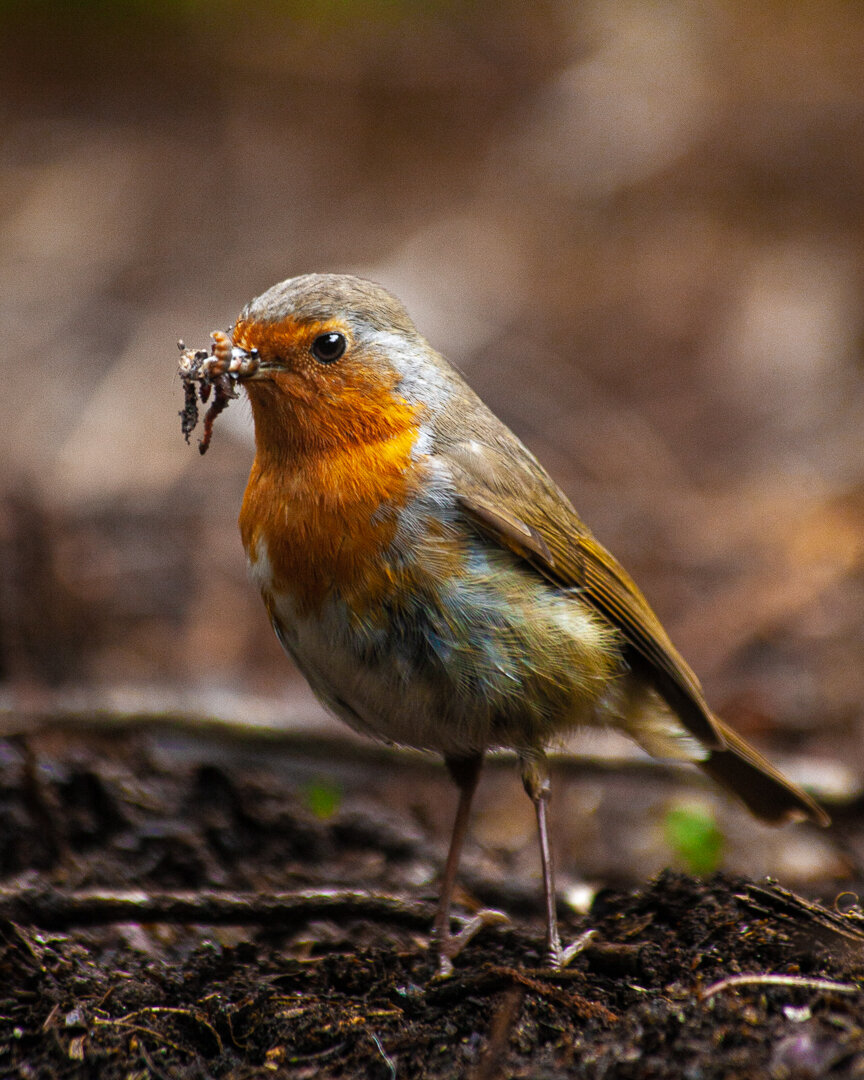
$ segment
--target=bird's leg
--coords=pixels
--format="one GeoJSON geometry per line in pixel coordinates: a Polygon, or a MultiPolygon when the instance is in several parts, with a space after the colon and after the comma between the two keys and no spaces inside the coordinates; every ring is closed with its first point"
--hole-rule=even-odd
{"type": "Polygon", "coordinates": [[[547,759],[541,751],[521,757],[521,769],[523,785],[535,808],[542,866],[546,912],[546,946],[547,958],[551,967],[557,969],[565,967],[585,946],[589,937],[583,935],[568,947],[562,948],[558,926],[554,867],[548,832],[547,807],[551,792],[551,786],[547,759]]]}
{"type": "Polygon", "coordinates": [[[483,758],[482,752],[466,757],[445,756],[445,763],[451,776],[459,789],[459,800],[441,885],[438,908],[434,923],[434,936],[438,957],[438,974],[449,975],[452,971],[452,960],[484,923],[482,918],[472,920],[463,927],[458,934],[453,935],[450,926],[450,912],[456,877],[469,820],[472,801],[479,779],[483,758]]]}

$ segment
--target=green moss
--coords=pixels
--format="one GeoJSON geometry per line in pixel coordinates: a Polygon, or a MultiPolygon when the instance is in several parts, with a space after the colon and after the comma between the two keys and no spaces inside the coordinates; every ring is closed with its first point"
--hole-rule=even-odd
{"type": "Polygon", "coordinates": [[[305,786],[302,794],[305,805],[312,812],[314,816],[322,820],[327,820],[335,814],[341,804],[343,793],[340,786],[327,778],[317,778],[305,786]]]}
{"type": "Polygon", "coordinates": [[[707,875],[716,871],[721,863],[725,840],[710,808],[701,804],[689,802],[670,807],[664,822],[664,832],[666,843],[686,870],[696,875],[707,875]]]}

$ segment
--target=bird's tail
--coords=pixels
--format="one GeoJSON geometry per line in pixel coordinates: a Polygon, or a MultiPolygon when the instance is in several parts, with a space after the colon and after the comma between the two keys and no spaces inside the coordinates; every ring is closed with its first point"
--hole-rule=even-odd
{"type": "Polygon", "coordinates": [[[772,824],[781,824],[792,821],[809,820],[823,827],[830,824],[830,817],[806,792],[788,780],[734,730],[715,717],[714,721],[726,744],[725,748],[711,751],[708,757],[696,763],[713,779],[736,795],[755,815],[772,824]]]}

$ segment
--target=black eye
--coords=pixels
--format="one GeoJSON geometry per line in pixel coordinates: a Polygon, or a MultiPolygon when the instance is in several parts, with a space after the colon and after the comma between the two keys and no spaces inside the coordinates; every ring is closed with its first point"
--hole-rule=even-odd
{"type": "Polygon", "coordinates": [[[332,363],[338,360],[345,352],[347,345],[346,339],[342,334],[335,332],[330,332],[318,336],[312,343],[311,351],[317,360],[323,363],[332,363]]]}

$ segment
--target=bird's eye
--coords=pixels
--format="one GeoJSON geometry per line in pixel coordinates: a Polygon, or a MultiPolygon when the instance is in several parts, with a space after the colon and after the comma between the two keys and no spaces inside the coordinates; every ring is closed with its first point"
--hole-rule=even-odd
{"type": "Polygon", "coordinates": [[[316,359],[323,363],[332,363],[338,360],[345,352],[347,345],[346,338],[341,333],[329,332],[317,336],[311,346],[311,352],[316,359]]]}

